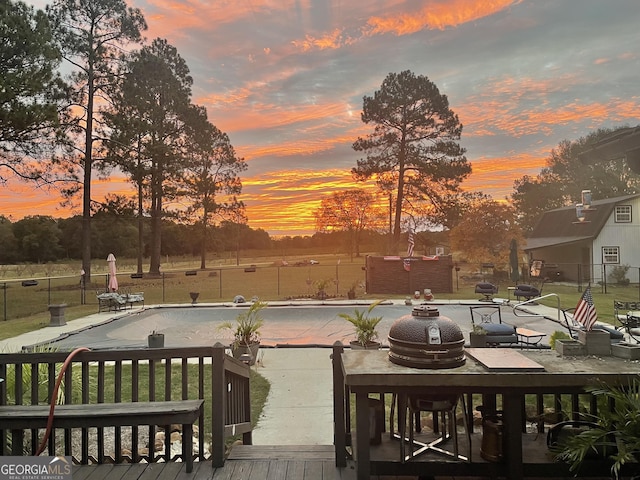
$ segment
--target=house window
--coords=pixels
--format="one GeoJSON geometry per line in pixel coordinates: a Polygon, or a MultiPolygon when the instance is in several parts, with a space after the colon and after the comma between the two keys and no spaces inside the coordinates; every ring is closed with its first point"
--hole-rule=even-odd
{"type": "Polygon", "coordinates": [[[632,220],[632,210],[630,205],[617,205],[615,208],[615,223],[630,223],[632,220]]]}
{"type": "Polygon", "coordinates": [[[619,247],[602,247],[602,256],[604,264],[619,264],[619,247]]]}

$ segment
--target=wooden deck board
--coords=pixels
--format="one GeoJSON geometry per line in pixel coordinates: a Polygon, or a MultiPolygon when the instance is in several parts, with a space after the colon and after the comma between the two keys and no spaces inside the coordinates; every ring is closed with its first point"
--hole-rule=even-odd
{"type": "Polygon", "coordinates": [[[332,445],[316,445],[304,446],[294,445],[290,446],[254,445],[235,445],[228,456],[229,460],[251,459],[255,460],[259,459],[276,460],[298,460],[302,459],[309,460],[328,460],[332,461],[335,459],[334,448],[332,445]]]}
{"type": "MultiPolygon", "coordinates": [[[[179,462],[145,464],[147,463],[131,464],[74,466],[73,480],[254,480],[355,480],[356,476],[353,463],[349,461],[346,468],[336,468],[333,446],[235,446],[222,468],[214,468],[210,461],[194,462],[193,473],[186,473],[186,464],[179,462]]],[[[371,480],[416,480],[416,476],[372,475],[371,480]]]]}

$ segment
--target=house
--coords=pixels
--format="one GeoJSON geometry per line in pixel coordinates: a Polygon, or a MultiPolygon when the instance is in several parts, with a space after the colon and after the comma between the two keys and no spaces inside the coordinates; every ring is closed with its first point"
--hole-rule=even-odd
{"type": "Polygon", "coordinates": [[[531,262],[532,270],[552,279],[588,282],[596,283],[608,279],[615,266],[631,266],[626,277],[633,283],[639,282],[640,258],[640,193],[601,200],[594,200],[584,214],[584,221],[577,219],[575,206],[560,208],[545,212],[527,239],[525,249],[531,262]]]}

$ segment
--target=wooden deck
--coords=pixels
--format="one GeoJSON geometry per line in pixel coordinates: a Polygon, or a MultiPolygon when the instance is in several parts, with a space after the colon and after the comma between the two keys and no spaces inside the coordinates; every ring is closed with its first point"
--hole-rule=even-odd
{"type": "MultiPolygon", "coordinates": [[[[214,468],[210,461],[196,462],[192,473],[186,473],[186,464],[177,462],[146,464],[105,464],[74,467],[73,480],[356,480],[356,474],[353,462],[349,461],[346,468],[337,468],[335,464],[334,447],[329,445],[311,446],[235,446],[225,463],[224,467],[214,468]]],[[[420,480],[418,476],[372,475],[370,480],[420,480]]],[[[454,480],[459,477],[448,475],[422,478],[454,480]]],[[[482,480],[491,477],[473,476],[466,476],[464,480],[482,480]]],[[[611,477],[592,477],[592,480],[609,480],[611,477]]],[[[561,479],[575,478],[568,476],[561,479]]]]}
{"type": "MultiPolygon", "coordinates": [[[[336,468],[335,463],[334,447],[330,445],[306,446],[240,446],[234,447],[224,466],[220,468],[213,468],[211,462],[195,462],[193,472],[187,474],[183,463],[129,464],[105,464],[74,467],[73,480],[355,480],[355,470],[351,464],[344,468],[336,468]]],[[[415,480],[417,477],[397,476],[371,476],[376,480],[415,480]]]]}

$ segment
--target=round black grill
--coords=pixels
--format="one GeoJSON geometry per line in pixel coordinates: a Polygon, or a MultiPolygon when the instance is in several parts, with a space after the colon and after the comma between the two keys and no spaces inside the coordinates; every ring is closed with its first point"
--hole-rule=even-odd
{"type": "Polygon", "coordinates": [[[406,315],[396,320],[391,327],[388,336],[390,346],[389,359],[394,363],[410,367],[430,369],[449,368],[457,367],[465,363],[464,346],[464,337],[461,330],[457,324],[447,317],[439,315],[439,311],[435,307],[422,305],[414,308],[410,315],[406,315]]]}

